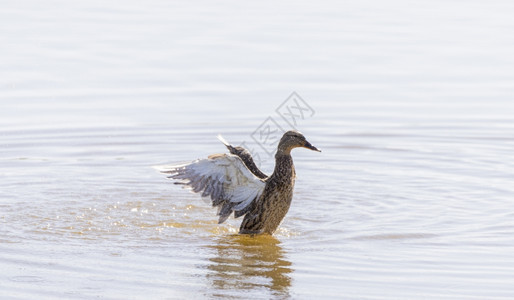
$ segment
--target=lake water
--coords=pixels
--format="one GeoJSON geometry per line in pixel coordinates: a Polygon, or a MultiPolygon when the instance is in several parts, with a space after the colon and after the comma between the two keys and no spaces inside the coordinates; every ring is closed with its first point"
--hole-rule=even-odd
{"type": "Polygon", "coordinates": [[[4,1],[0,13],[0,285],[0,299],[91,298],[114,299],[270,299],[340,298],[345,299],[513,299],[514,291],[514,3],[510,1],[320,1],[316,2],[160,1],[4,1]],[[274,236],[249,237],[236,235],[241,220],[232,218],[218,226],[214,210],[198,196],[172,184],[150,166],[191,160],[226,151],[215,135],[220,133],[233,144],[244,144],[260,157],[262,169],[271,174],[274,161],[260,145],[260,128],[290,129],[290,121],[323,153],[299,149],[292,151],[298,177],[291,209],[274,236]],[[286,114],[288,107],[297,117],[286,114]],[[294,90],[298,96],[288,99],[294,90]]]}

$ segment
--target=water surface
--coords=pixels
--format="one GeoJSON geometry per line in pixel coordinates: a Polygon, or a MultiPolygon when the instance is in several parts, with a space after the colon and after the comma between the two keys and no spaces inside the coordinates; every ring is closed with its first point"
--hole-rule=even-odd
{"type": "Polygon", "coordinates": [[[77,3],[62,1],[7,1],[0,13],[0,177],[0,298],[31,298],[178,299],[205,298],[307,299],[320,298],[375,299],[451,298],[456,299],[511,299],[514,295],[514,184],[514,113],[513,4],[508,1],[417,1],[398,1],[244,3],[195,1],[186,3],[117,1],[77,3]],[[296,126],[322,153],[299,149],[292,151],[298,175],[292,207],[274,237],[238,237],[239,218],[217,225],[215,211],[198,196],[170,183],[150,166],[186,161],[225,151],[215,136],[221,132],[233,144],[243,143],[261,157],[262,170],[271,173],[274,161],[251,136],[268,119],[285,129],[291,128],[277,109],[294,90],[315,111],[298,118],[296,126]]]}

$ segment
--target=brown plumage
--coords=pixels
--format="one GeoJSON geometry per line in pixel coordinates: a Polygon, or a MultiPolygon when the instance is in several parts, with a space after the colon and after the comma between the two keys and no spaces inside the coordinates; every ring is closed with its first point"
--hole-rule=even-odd
{"type": "Polygon", "coordinates": [[[224,222],[233,212],[236,218],[245,215],[239,233],[244,234],[273,234],[289,210],[292,198],[295,179],[295,171],[291,154],[291,150],[298,147],[302,147],[316,151],[321,151],[310,144],[301,133],[294,131],[288,131],[282,137],[278,145],[275,157],[276,162],[274,172],[268,177],[258,169],[248,151],[242,147],[234,147],[219,137],[229,150],[231,154],[220,154],[212,155],[208,158],[194,161],[188,164],[171,166],[157,167],[161,172],[169,174],[169,178],[177,180],[181,183],[190,186],[194,192],[202,192],[203,197],[210,197],[214,207],[218,207],[219,223],[224,222]]]}

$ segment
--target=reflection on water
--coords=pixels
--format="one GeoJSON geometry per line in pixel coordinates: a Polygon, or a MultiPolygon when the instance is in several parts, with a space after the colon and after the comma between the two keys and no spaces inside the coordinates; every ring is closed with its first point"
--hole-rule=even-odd
{"type": "Polygon", "coordinates": [[[289,296],[289,289],[291,285],[291,278],[289,275],[293,270],[291,267],[292,263],[285,258],[286,254],[280,245],[280,241],[271,236],[260,236],[235,235],[220,237],[215,245],[207,246],[214,249],[214,256],[209,259],[210,263],[207,267],[210,271],[207,276],[212,287],[210,291],[214,297],[224,297],[238,295],[244,295],[241,292],[264,288],[275,296],[285,297],[289,296]]]}

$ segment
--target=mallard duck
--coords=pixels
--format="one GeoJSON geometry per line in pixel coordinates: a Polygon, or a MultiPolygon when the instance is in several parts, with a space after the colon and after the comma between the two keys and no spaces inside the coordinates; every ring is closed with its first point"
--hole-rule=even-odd
{"type": "Polygon", "coordinates": [[[242,147],[235,147],[226,142],[222,137],[218,136],[228,149],[230,153],[210,155],[207,159],[198,159],[186,164],[156,167],[163,173],[169,174],[168,178],[176,180],[178,184],[183,184],[189,187],[196,193],[201,193],[202,197],[210,197],[213,207],[218,207],[219,223],[223,223],[233,212],[236,219],[244,215],[239,232],[241,234],[273,234],[285,216],[288,211],[292,200],[294,184],[296,175],[291,154],[292,149],[301,147],[320,152],[322,152],[307,141],[305,137],[298,131],[287,131],[282,137],[278,145],[275,157],[276,164],[273,172],[269,177],[257,168],[249,151],[242,147]]]}

